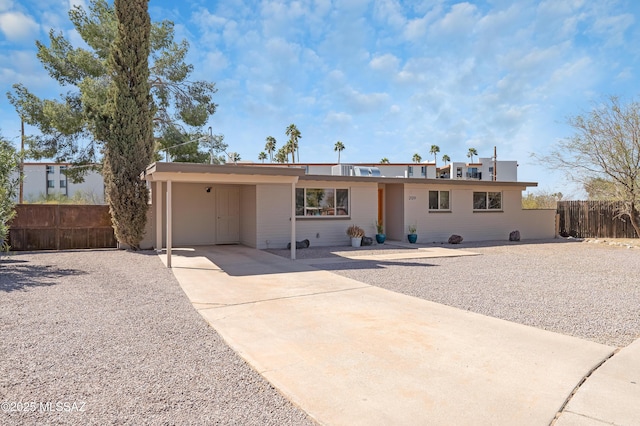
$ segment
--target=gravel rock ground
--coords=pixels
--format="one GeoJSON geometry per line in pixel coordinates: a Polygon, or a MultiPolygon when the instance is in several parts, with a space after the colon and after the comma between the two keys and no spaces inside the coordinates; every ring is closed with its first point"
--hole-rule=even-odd
{"type": "Polygon", "coordinates": [[[315,424],[302,411],[295,407],[226,345],[222,339],[193,308],[169,270],[165,269],[155,252],[134,253],[114,250],[98,251],[48,252],[19,254],[0,260],[0,404],[0,424],[187,424],[298,425],[315,424]]]}
{"type": "MultiPolygon", "coordinates": [[[[298,258],[327,258],[326,263],[314,263],[314,267],[324,269],[366,283],[390,290],[490,316],[619,347],[625,346],[640,337],[640,248],[565,240],[509,243],[503,242],[448,244],[442,247],[472,251],[482,254],[478,256],[426,259],[408,259],[401,261],[365,261],[333,262],[331,251],[348,251],[351,247],[313,248],[297,251],[298,258]]],[[[286,251],[272,251],[278,255],[289,256],[286,251]]],[[[398,251],[398,247],[382,246],[387,250],[398,251]]],[[[364,247],[361,254],[367,253],[372,249],[364,247]]]]}

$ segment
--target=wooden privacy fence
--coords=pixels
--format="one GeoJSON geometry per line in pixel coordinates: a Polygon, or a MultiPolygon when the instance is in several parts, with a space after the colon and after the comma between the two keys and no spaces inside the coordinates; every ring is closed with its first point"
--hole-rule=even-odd
{"type": "Polygon", "coordinates": [[[622,204],[621,202],[598,201],[559,201],[557,205],[557,213],[559,217],[559,229],[560,235],[582,238],[636,238],[635,230],[631,224],[628,217],[617,217],[622,204]]]}
{"type": "Polygon", "coordinates": [[[72,205],[60,204],[56,205],[38,204],[21,204],[16,206],[16,216],[10,225],[9,242],[12,250],[20,251],[29,250],[53,250],[103,248],[115,248],[117,244],[113,230],[108,205],[72,205]]]}

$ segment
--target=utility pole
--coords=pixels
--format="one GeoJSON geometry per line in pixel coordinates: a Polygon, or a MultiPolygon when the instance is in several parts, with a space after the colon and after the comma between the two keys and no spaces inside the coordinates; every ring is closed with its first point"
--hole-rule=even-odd
{"type": "Polygon", "coordinates": [[[21,117],[21,147],[20,156],[19,179],[19,204],[23,204],[23,190],[24,168],[24,144],[25,138],[24,121],[21,117]]]}
{"type": "Polygon", "coordinates": [[[493,179],[491,180],[496,181],[497,179],[497,151],[496,146],[494,146],[493,161],[493,179]]]}

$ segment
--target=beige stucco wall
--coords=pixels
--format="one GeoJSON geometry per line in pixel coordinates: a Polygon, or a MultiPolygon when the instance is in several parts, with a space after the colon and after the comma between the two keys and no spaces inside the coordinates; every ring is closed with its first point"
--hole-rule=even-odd
{"type": "Polygon", "coordinates": [[[257,191],[255,185],[242,185],[240,188],[240,242],[244,245],[251,247],[256,247],[257,212],[256,209],[256,195],[257,191]]]}
{"type": "Polygon", "coordinates": [[[215,244],[216,240],[215,235],[215,194],[216,186],[193,183],[172,183],[172,203],[173,207],[172,230],[172,236],[173,244],[176,248],[181,245],[200,245],[215,244]],[[212,190],[207,194],[205,187],[212,186],[212,190]]]}
{"type": "MultiPolygon", "coordinates": [[[[368,236],[373,237],[375,233],[375,223],[377,216],[377,183],[343,183],[315,181],[305,181],[298,184],[297,188],[350,188],[350,218],[296,218],[296,240],[309,239],[311,246],[347,245],[351,242],[345,231],[353,223],[363,228],[368,236]]],[[[257,185],[256,189],[257,193],[257,248],[285,248],[290,241],[291,218],[291,185],[257,185]]]]}
{"type": "Polygon", "coordinates": [[[350,217],[322,218],[297,218],[297,240],[309,239],[311,246],[350,245],[350,239],[346,234],[346,230],[351,224],[356,225],[364,229],[367,237],[375,237],[375,222],[377,218],[377,182],[366,183],[348,183],[313,181],[306,181],[298,183],[298,188],[348,188],[350,196],[350,217]]]}
{"type": "Polygon", "coordinates": [[[520,230],[522,239],[530,239],[553,238],[555,231],[555,214],[551,211],[523,211],[521,207],[522,188],[516,187],[502,187],[502,211],[473,211],[473,191],[495,191],[501,189],[490,186],[460,186],[450,187],[446,185],[421,186],[409,185],[405,187],[404,201],[405,209],[405,225],[417,224],[418,242],[446,242],[451,234],[461,235],[465,241],[507,240],[511,231],[520,230]],[[429,211],[428,206],[428,190],[451,190],[450,208],[451,212],[429,211]]]}
{"type": "Polygon", "coordinates": [[[284,248],[291,239],[291,185],[283,184],[270,184],[268,185],[256,185],[256,247],[260,249],[273,248],[284,248]]]}
{"type": "MultiPolygon", "coordinates": [[[[223,187],[232,185],[219,185],[200,183],[174,183],[172,185],[172,233],[173,247],[216,244],[216,191],[223,187]],[[210,192],[205,191],[207,187],[211,188],[210,192]]],[[[256,188],[252,185],[236,185],[239,191],[240,214],[240,228],[239,241],[248,246],[255,247],[256,235],[256,188]]],[[[162,247],[166,247],[166,194],[167,184],[163,181],[161,194],[157,194],[155,182],[151,185],[152,193],[152,202],[145,241],[149,246],[158,247],[155,240],[157,215],[154,213],[158,195],[162,197],[162,247]]]]}

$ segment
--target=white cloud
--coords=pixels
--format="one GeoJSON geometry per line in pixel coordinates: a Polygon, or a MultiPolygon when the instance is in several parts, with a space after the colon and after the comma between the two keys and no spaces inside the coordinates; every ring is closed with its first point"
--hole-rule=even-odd
{"type": "Polygon", "coordinates": [[[353,89],[347,89],[342,94],[345,98],[346,103],[354,112],[359,113],[369,112],[377,110],[382,110],[385,103],[387,103],[390,97],[387,93],[368,93],[370,94],[361,93],[353,89]]]}
{"type": "Polygon", "coordinates": [[[213,50],[208,52],[207,51],[204,61],[202,65],[206,68],[207,72],[210,76],[211,71],[217,71],[225,69],[228,65],[228,60],[221,51],[213,50]]]}
{"type": "Polygon", "coordinates": [[[466,2],[453,5],[449,13],[433,24],[432,31],[439,36],[465,34],[472,32],[476,25],[479,18],[477,8],[475,5],[466,2]]]}
{"type": "Polygon", "coordinates": [[[590,75],[589,69],[592,62],[591,58],[585,56],[571,62],[568,62],[564,64],[553,73],[549,81],[557,85],[562,85],[566,84],[571,86],[587,77],[587,79],[590,75]]]}
{"type": "Polygon", "coordinates": [[[0,14],[0,31],[11,41],[31,41],[36,38],[40,27],[32,17],[21,12],[8,12],[0,14]]]}
{"type": "Polygon", "coordinates": [[[13,9],[14,3],[12,0],[0,0],[0,12],[2,12],[13,9]]]}
{"type": "Polygon", "coordinates": [[[376,56],[369,62],[370,67],[375,70],[384,72],[385,73],[395,73],[399,66],[400,61],[395,55],[386,53],[382,55],[376,56]]]}
{"type": "Polygon", "coordinates": [[[337,126],[346,126],[352,123],[352,116],[346,113],[342,112],[329,111],[326,115],[324,119],[324,123],[330,127],[337,126]]]}
{"type": "Polygon", "coordinates": [[[406,19],[402,12],[402,5],[396,0],[377,0],[374,4],[374,16],[377,20],[394,28],[401,28],[406,23],[406,19]]]}
{"type": "Polygon", "coordinates": [[[633,25],[635,20],[633,15],[627,14],[622,15],[598,17],[593,26],[593,31],[605,38],[607,44],[619,45],[625,42],[624,34],[627,29],[633,25]]]}

